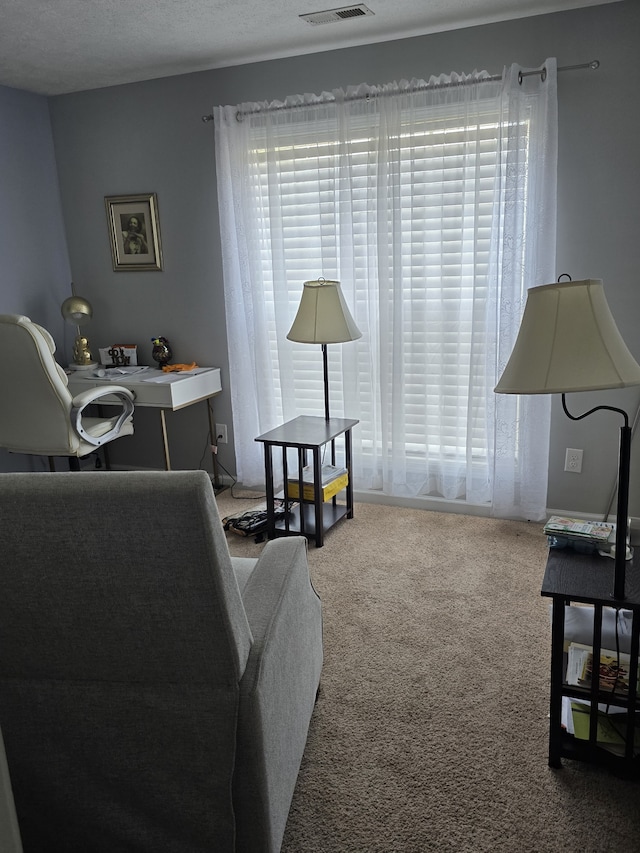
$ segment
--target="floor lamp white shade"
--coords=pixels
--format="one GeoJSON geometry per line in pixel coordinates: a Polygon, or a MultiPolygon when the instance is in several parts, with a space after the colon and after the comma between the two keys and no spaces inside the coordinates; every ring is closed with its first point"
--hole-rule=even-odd
{"type": "Polygon", "coordinates": [[[640,384],[640,367],[631,354],[621,336],[606,300],[602,281],[597,278],[578,281],[564,281],[532,288],[528,292],[526,305],[514,349],[495,389],[496,393],[528,394],[559,393],[617,388],[640,384]]]}
{"type": "Polygon", "coordinates": [[[631,354],[621,336],[608,305],[601,279],[589,279],[577,281],[564,281],[532,288],[528,291],[525,309],[513,351],[495,389],[495,393],[514,394],[562,393],[563,408],[569,419],[578,420],[602,409],[612,410],[622,415],[624,420],[620,435],[614,579],[613,598],[624,599],[624,592],[631,438],[628,416],[624,410],[608,406],[599,406],[579,416],[571,415],[566,407],[565,394],[571,392],[590,391],[640,385],[640,366],[631,354]]]}
{"type": "Polygon", "coordinates": [[[298,311],[287,337],[291,341],[314,344],[340,343],[359,339],[362,335],[351,315],[343,295],[338,281],[321,279],[304,282],[302,295],[298,311]]]}
{"type": "Polygon", "coordinates": [[[304,282],[302,295],[296,316],[287,337],[291,341],[310,344],[322,344],[324,372],[325,418],[329,420],[328,383],[328,370],[326,345],[330,343],[341,343],[359,339],[362,335],[351,314],[342,293],[339,281],[320,279],[304,282]]]}

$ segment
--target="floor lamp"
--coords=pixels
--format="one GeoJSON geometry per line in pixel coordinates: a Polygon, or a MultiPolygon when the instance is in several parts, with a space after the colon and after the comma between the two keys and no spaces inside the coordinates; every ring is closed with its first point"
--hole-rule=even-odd
{"type": "Polygon", "coordinates": [[[362,335],[351,315],[340,288],[340,281],[320,279],[304,282],[302,295],[298,311],[287,337],[290,341],[312,344],[321,344],[323,357],[324,382],[325,419],[329,421],[329,397],[327,344],[348,342],[359,339],[362,335]]]}
{"type": "Polygon", "coordinates": [[[627,554],[628,505],[631,435],[628,415],[624,410],[606,405],[598,406],[578,416],[570,414],[566,405],[565,393],[600,390],[640,385],[640,367],[629,351],[620,334],[608,305],[601,280],[590,279],[577,281],[560,281],[530,289],[514,349],[495,389],[495,393],[516,394],[540,394],[561,393],[564,413],[573,420],[579,420],[597,411],[604,410],[616,412],[623,417],[620,437],[613,598],[621,600],[625,598],[625,565],[627,554]]]}

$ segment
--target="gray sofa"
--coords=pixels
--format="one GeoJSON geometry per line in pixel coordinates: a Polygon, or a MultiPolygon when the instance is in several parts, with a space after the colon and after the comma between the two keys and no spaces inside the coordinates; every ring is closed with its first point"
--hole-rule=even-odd
{"type": "Polygon", "coordinates": [[[230,558],[209,477],[203,471],[0,474],[0,721],[25,853],[232,853],[274,853],[280,849],[316,697],[322,664],[321,604],[309,580],[305,539],[294,537],[269,541],[258,560],[230,558]]]}
{"type": "Polygon", "coordinates": [[[7,766],[3,738],[0,730],[0,852],[5,853],[23,853],[14,802],[12,788],[7,766]]]}

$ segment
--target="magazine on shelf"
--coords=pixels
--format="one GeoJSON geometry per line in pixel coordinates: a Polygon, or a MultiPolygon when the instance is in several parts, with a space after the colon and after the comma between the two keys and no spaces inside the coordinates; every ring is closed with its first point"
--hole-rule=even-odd
{"type": "Polygon", "coordinates": [[[545,524],[544,531],[547,535],[564,537],[570,539],[593,542],[602,547],[608,544],[611,536],[615,533],[615,524],[607,522],[587,521],[575,518],[559,516],[552,516],[545,524]]]}
{"type": "MultiPolygon", "coordinates": [[[[596,740],[598,746],[622,757],[625,753],[627,725],[627,716],[625,707],[616,706],[598,705],[597,719],[596,740]]],[[[591,708],[590,702],[563,697],[562,706],[562,725],[567,732],[579,740],[589,740],[591,708]]],[[[640,748],[640,724],[636,718],[634,729],[634,755],[637,755],[640,748]]]]}
{"type": "MultiPolygon", "coordinates": [[[[630,669],[630,655],[623,653],[601,648],[600,655],[599,682],[601,691],[625,695],[629,692],[630,669]]],[[[592,682],[593,660],[593,647],[572,641],[568,646],[566,683],[573,686],[590,687],[592,682]]]]}
{"type": "MultiPolygon", "coordinates": [[[[321,483],[323,487],[335,479],[347,473],[346,467],[339,467],[334,465],[326,464],[321,467],[321,483]]],[[[314,472],[312,466],[308,465],[302,469],[303,479],[303,485],[313,485],[314,481],[314,472]]],[[[299,479],[297,474],[288,477],[288,482],[297,484],[299,479]]]]}
{"type": "MultiPolygon", "coordinates": [[[[322,501],[327,501],[348,485],[348,473],[346,468],[327,464],[322,466],[320,492],[322,501]]],[[[315,498],[313,469],[310,465],[302,468],[303,480],[303,501],[312,502],[315,498]]],[[[287,482],[287,494],[289,498],[299,499],[299,480],[297,476],[291,476],[287,482]]]]}

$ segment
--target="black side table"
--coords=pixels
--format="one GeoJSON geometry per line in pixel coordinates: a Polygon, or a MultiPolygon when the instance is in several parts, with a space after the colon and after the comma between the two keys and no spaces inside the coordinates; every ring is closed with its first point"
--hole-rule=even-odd
{"type": "Polygon", "coordinates": [[[359,420],[300,416],[254,439],[264,444],[268,535],[270,539],[280,535],[301,535],[314,538],[316,547],[322,547],[324,543],[324,533],[341,519],[353,517],[353,489],[351,471],[352,448],[351,431],[359,420]],[[335,440],[344,435],[345,466],[347,470],[346,503],[338,503],[335,496],[326,505],[323,499],[321,450],[330,443],[331,450],[331,464],[335,466],[336,454],[335,440]],[[288,475],[287,448],[297,448],[298,460],[299,494],[303,495],[302,469],[306,466],[308,452],[312,453],[313,481],[313,502],[300,501],[296,507],[292,505],[298,502],[288,498],[286,486],[288,475]],[[284,496],[284,518],[276,518],[272,450],[274,446],[282,448],[282,464],[285,487],[284,496]]]}
{"type": "Polygon", "coordinates": [[[563,757],[606,765],[615,770],[626,774],[635,775],[640,771],[640,764],[634,744],[635,731],[640,704],[638,697],[637,673],[640,630],[640,555],[637,547],[634,558],[626,564],[625,599],[613,599],[614,559],[597,555],[584,555],[568,549],[550,551],[540,594],[552,598],[551,674],[549,750],[549,766],[559,768],[563,757]],[[593,608],[593,633],[591,643],[594,661],[600,660],[603,607],[621,608],[632,611],[632,625],[630,655],[630,681],[628,693],[625,697],[600,688],[599,668],[594,666],[591,687],[568,685],[565,678],[567,661],[565,650],[565,606],[573,603],[590,604],[593,608]],[[618,756],[597,743],[598,703],[615,705],[626,708],[626,734],[623,754],[618,756]],[[583,740],[568,734],[561,725],[563,697],[581,699],[590,701],[589,740],[583,740]]]}

